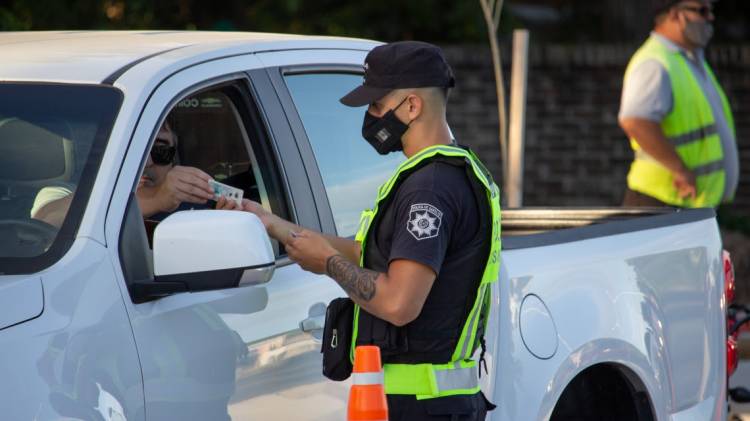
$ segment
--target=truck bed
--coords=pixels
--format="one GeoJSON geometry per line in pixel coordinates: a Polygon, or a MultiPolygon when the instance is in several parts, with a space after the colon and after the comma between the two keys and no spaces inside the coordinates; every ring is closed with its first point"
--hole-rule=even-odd
{"type": "Polygon", "coordinates": [[[584,208],[559,208],[534,208],[504,209],[502,215],[503,250],[509,250],[557,244],[625,233],[692,222],[716,217],[713,209],[678,209],[662,207],[648,208],[624,208],[620,207],[584,208]]]}

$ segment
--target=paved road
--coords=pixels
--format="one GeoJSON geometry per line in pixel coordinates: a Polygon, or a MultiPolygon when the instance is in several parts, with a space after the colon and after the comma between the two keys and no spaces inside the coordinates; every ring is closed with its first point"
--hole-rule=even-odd
{"type": "MultiPolygon", "coordinates": [[[[745,359],[740,362],[738,369],[730,379],[730,387],[743,386],[750,389],[750,360],[745,359]]],[[[734,421],[750,421],[750,404],[746,404],[740,405],[733,403],[730,406],[731,409],[729,420],[734,421]],[[730,415],[735,415],[736,417],[734,418],[730,415]]]]}

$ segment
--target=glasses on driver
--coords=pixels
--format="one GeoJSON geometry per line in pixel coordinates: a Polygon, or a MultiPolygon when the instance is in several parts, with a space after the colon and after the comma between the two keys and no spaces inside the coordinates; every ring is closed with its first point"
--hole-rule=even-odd
{"type": "Polygon", "coordinates": [[[704,18],[706,18],[706,19],[711,15],[713,11],[712,7],[708,6],[692,6],[684,5],[679,7],[679,9],[684,10],[691,11],[698,14],[704,18]]]}
{"type": "Polygon", "coordinates": [[[163,143],[156,142],[152,147],[150,152],[150,156],[153,163],[161,166],[173,164],[176,153],[176,147],[163,143]]]}

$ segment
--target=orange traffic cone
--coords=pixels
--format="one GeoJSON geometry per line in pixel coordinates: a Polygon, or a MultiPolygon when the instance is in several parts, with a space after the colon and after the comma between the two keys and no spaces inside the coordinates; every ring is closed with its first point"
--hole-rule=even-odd
{"type": "Polygon", "coordinates": [[[353,372],[353,383],[351,387],[348,405],[348,421],[388,421],[387,403],[384,391],[380,352],[378,346],[356,346],[353,372]]]}

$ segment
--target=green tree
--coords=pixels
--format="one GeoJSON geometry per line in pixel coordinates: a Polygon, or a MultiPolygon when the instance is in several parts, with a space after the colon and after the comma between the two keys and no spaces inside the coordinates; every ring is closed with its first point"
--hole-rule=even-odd
{"type": "MultiPolygon", "coordinates": [[[[386,41],[417,39],[441,43],[487,43],[487,33],[479,1],[469,0],[252,0],[2,0],[0,4],[0,30],[155,29],[183,30],[188,29],[259,31],[361,37],[386,41]]],[[[649,0],[506,0],[499,33],[506,37],[515,26],[529,28],[537,42],[619,41],[641,41],[646,35],[650,25],[649,0]]],[[[716,36],[718,42],[734,41],[743,42],[750,37],[750,26],[747,22],[750,11],[750,0],[723,0],[715,4],[717,17],[716,36]]]]}
{"type": "Polygon", "coordinates": [[[52,0],[12,0],[9,5],[0,7],[0,30],[109,29],[187,29],[261,31],[362,37],[387,41],[401,39],[426,39],[436,41],[477,41],[486,39],[481,13],[476,3],[448,0],[381,0],[377,2],[355,2],[343,0],[319,0],[314,2],[298,0],[258,0],[254,1],[230,0],[208,2],[193,0],[164,0],[160,1],[134,0],[71,0],[63,2],[52,0]]]}

